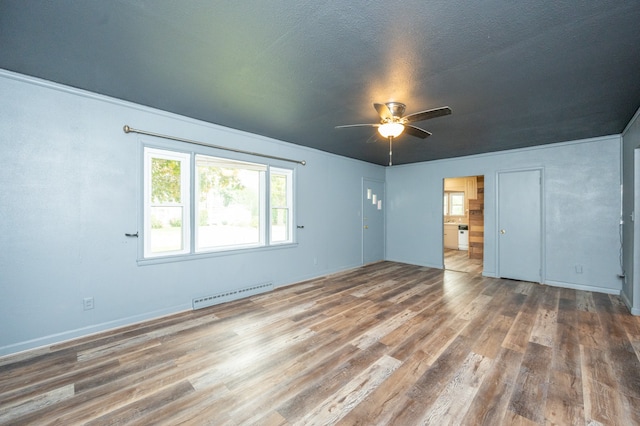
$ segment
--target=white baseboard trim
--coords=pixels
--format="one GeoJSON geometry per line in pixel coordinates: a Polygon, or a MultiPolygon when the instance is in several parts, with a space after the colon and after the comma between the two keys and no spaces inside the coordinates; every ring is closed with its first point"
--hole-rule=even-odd
{"type": "Polygon", "coordinates": [[[14,355],[22,352],[69,341],[78,338],[85,337],[121,327],[128,326],[138,323],[191,310],[191,304],[184,304],[175,306],[115,320],[101,323],[85,327],[45,336],[30,340],[16,343],[0,347],[0,357],[8,355],[14,355]]]}
{"type": "Polygon", "coordinates": [[[428,263],[417,261],[411,261],[396,259],[388,258],[384,260],[386,260],[392,262],[403,263],[411,265],[419,266],[437,269],[444,269],[444,264],[436,264],[428,263]]]}
{"type": "Polygon", "coordinates": [[[359,268],[365,265],[359,263],[358,264],[346,265],[340,267],[319,271],[309,274],[299,276],[292,279],[287,282],[281,283],[274,283],[274,289],[286,287],[304,282],[310,280],[343,272],[359,268]]]}
{"type": "Polygon", "coordinates": [[[640,309],[638,308],[634,308],[629,300],[627,294],[622,291],[620,295],[621,298],[625,304],[628,308],[632,315],[636,316],[640,316],[640,309]]]}
{"type": "MultiPolygon", "coordinates": [[[[191,304],[183,304],[175,306],[115,320],[37,338],[0,347],[0,357],[17,354],[22,352],[61,343],[81,337],[85,337],[94,334],[170,315],[192,310],[191,304]]],[[[640,315],[640,309],[632,308],[626,295],[619,290],[602,287],[584,285],[548,280],[543,284],[559,287],[610,294],[619,295],[630,310],[633,315],[640,315]]],[[[354,264],[330,269],[299,277],[288,284],[281,283],[276,287],[284,287],[312,279],[343,272],[363,266],[362,264],[354,264]]],[[[444,269],[444,265],[438,265],[421,263],[417,265],[436,269],[444,269]]],[[[496,278],[495,273],[483,271],[482,276],[496,278]]],[[[401,261],[388,259],[390,261],[405,263],[401,261]]]]}
{"type": "MultiPolygon", "coordinates": [[[[40,337],[34,339],[16,343],[0,347],[0,357],[19,354],[19,353],[66,342],[78,338],[86,337],[95,334],[115,329],[121,327],[128,326],[147,321],[192,310],[192,304],[188,303],[154,311],[80,328],[40,337]]],[[[274,284],[274,288],[277,288],[296,284],[305,281],[354,269],[363,266],[362,264],[353,264],[316,272],[303,276],[298,277],[289,283],[274,284]]]]}
{"type": "Polygon", "coordinates": [[[615,289],[604,287],[584,285],[558,281],[551,280],[547,280],[542,284],[558,287],[568,288],[576,290],[588,291],[616,295],[620,295],[621,292],[620,289],[615,289]]]}

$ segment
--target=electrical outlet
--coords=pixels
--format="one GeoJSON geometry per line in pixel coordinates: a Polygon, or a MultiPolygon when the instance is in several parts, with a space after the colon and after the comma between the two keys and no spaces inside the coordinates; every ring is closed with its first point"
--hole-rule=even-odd
{"type": "Polygon", "coordinates": [[[83,306],[84,310],[90,310],[94,309],[94,298],[92,297],[87,297],[83,299],[83,306]]]}
{"type": "Polygon", "coordinates": [[[582,265],[575,265],[575,270],[577,274],[581,274],[583,273],[583,269],[582,265]]]}

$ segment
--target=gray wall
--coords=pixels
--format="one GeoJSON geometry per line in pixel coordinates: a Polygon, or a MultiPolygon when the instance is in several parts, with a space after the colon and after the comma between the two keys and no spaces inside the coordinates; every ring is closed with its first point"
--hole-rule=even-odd
{"type": "MultiPolygon", "coordinates": [[[[550,284],[615,293],[621,289],[619,258],[620,164],[621,137],[613,136],[523,150],[386,168],[240,132],[6,72],[0,70],[0,92],[4,96],[0,109],[2,166],[0,180],[0,355],[11,353],[187,309],[193,297],[240,288],[268,281],[280,286],[361,265],[361,179],[386,180],[386,257],[391,260],[442,268],[442,186],[444,177],[485,175],[485,276],[496,274],[495,176],[497,171],[531,167],[544,167],[545,208],[544,281],[550,284]],[[141,142],[150,138],[123,134],[122,125],[268,154],[307,160],[307,166],[296,166],[297,222],[306,227],[298,232],[295,247],[244,252],[173,263],[138,266],[138,241],[123,234],[140,230],[141,142]],[[95,309],[84,312],[81,300],[87,296],[95,297],[95,309]],[[583,274],[575,273],[575,264],[584,265],[583,274]]],[[[637,124],[625,134],[625,147],[640,145],[637,124]]]]}
{"type": "Polygon", "coordinates": [[[635,184],[637,170],[635,166],[635,152],[640,146],[640,129],[639,110],[633,118],[623,133],[623,151],[622,155],[623,161],[623,232],[624,250],[623,254],[625,278],[622,293],[622,297],[626,304],[630,307],[633,314],[640,315],[640,282],[640,277],[636,277],[635,268],[640,267],[637,250],[635,248],[636,244],[640,242],[640,229],[636,229],[633,214],[639,211],[640,202],[635,195],[636,191],[640,189],[635,184]]]}
{"type": "Polygon", "coordinates": [[[448,177],[485,175],[485,218],[484,275],[496,276],[496,175],[497,171],[539,167],[544,168],[543,195],[543,216],[545,233],[543,239],[543,282],[548,284],[618,294],[621,288],[619,257],[620,250],[619,223],[621,197],[620,190],[620,135],[496,153],[394,167],[386,169],[386,178],[388,198],[387,223],[387,259],[439,268],[443,267],[442,236],[442,203],[443,179],[448,177]],[[583,273],[576,273],[575,265],[582,265],[583,273]]]}
{"type": "Polygon", "coordinates": [[[0,355],[14,352],[133,322],[189,309],[191,298],[268,282],[281,286],[361,265],[361,183],[363,177],[384,181],[384,168],[378,166],[244,133],[6,72],[0,70],[0,116],[2,164],[0,168],[0,331],[0,355]],[[306,227],[297,232],[297,246],[237,253],[195,260],[141,266],[137,264],[138,240],[125,237],[124,233],[140,231],[140,188],[141,172],[140,141],[155,139],[122,132],[124,124],[141,129],[257,152],[308,161],[306,166],[296,166],[297,223],[306,227]],[[88,296],[95,297],[95,309],[84,312],[81,299],[88,296]]]}

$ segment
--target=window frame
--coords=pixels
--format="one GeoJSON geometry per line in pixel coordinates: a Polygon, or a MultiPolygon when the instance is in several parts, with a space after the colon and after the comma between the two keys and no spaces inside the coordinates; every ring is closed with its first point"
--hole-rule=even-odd
{"type": "Polygon", "coordinates": [[[444,194],[443,206],[444,216],[465,217],[465,211],[466,195],[464,191],[445,191],[444,194]],[[457,195],[462,195],[462,214],[456,214],[452,213],[452,208],[454,205],[452,202],[452,196],[457,195]]]}
{"type": "Polygon", "coordinates": [[[269,216],[268,220],[269,236],[269,245],[275,245],[288,244],[293,243],[293,237],[294,233],[293,228],[293,175],[293,169],[288,169],[277,167],[270,167],[269,172],[269,206],[268,210],[269,216]],[[284,206],[273,206],[272,203],[271,191],[272,179],[273,176],[284,176],[286,179],[286,201],[284,206]],[[273,212],[274,208],[287,210],[287,220],[286,231],[288,238],[284,240],[274,240],[273,223],[273,212]]]}
{"type": "Polygon", "coordinates": [[[270,169],[268,165],[251,162],[246,162],[198,153],[194,153],[195,168],[194,173],[194,201],[193,206],[195,215],[193,223],[194,233],[194,253],[201,253],[225,251],[261,247],[266,245],[266,230],[267,226],[266,211],[266,194],[269,190],[266,184],[266,179],[270,169]],[[222,168],[255,171],[259,173],[258,178],[258,240],[254,242],[223,245],[204,247],[199,247],[199,236],[198,232],[200,217],[199,219],[198,199],[199,191],[198,166],[199,156],[203,162],[208,162],[212,165],[217,165],[222,168]]]}
{"type": "Polygon", "coordinates": [[[142,190],[140,217],[142,229],[139,233],[139,253],[137,261],[139,265],[163,263],[234,254],[258,250],[278,249],[297,246],[295,219],[296,215],[295,200],[295,168],[265,161],[257,161],[249,155],[236,157],[221,155],[218,150],[196,149],[187,150],[168,144],[151,144],[142,140],[140,142],[142,160],[141,186],[142,190]],[[212,248],[198,248],[197,238],[198,212],[198,180],[197,157],[210,158],[220,160],[221,164],[252,165],[262,169],[259,194],[260,242],[256,244],[243,244],[223,246],[212,248]],[[183,189],[186,181],[186,191],[182,191],[188,198],[183,224],[183,249],[179,251],[151,253],[150,245],[151,218],[146,196],[151,190],[150,162],[148,158],[151,154],[170,157],[178,157],[187,164],[188,176],[180,175],[183,189]],[[288,218],[288,226],[289,238],[285,241],[273,241],[271,228],[270,184],[272,171],[276,174],[283,174],[287,176],[288,218]]]}
{"type": "Polygon", "coordinates": [[[143,257],[146,259],[188,254],[191,246],[191,195],[190,186],[191,164],[190,154],[180,151],[172,151],[151,147],[145,147],[144,151],[143,180],[144,187],[143,194],[143,257]],[[152,252],[151,243],[151,237],[146,237],[147,232],[152,229],[151,216],[151,208],[160,206],[173,207],[182,207],[183,209],[181,228],[182,228],[182,249],[162,252],[152,252]],[[151,197],[151,163],[154,158],[179,161],[181,162],[181,174],[180,178],[181,186],[181,202],[175,203],[153,203],[151,197]]]}

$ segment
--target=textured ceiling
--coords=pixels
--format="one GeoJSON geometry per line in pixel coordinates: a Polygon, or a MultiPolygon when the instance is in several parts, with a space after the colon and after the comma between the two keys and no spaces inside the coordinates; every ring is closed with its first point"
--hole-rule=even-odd
{"type": "Polygon", "coordinates": [[[447,0],[373,1],[366,0],[288,1],[58,0],[54,1],[0,0],[0,68],[30,75],[214,123],[382,165],[389,161],[386,142],[365,143],[376,129],[366,128],[333,129],[337,125],[378,121],[372,102],[398,101],[407,104],[407,113],[448,105],[454,114],[415,124],[434,133],[425,141],[404,134],[394,144],[394,165],[621,133],[640,105],[640,1],[536,1],[532,2],[447,0]]]}

